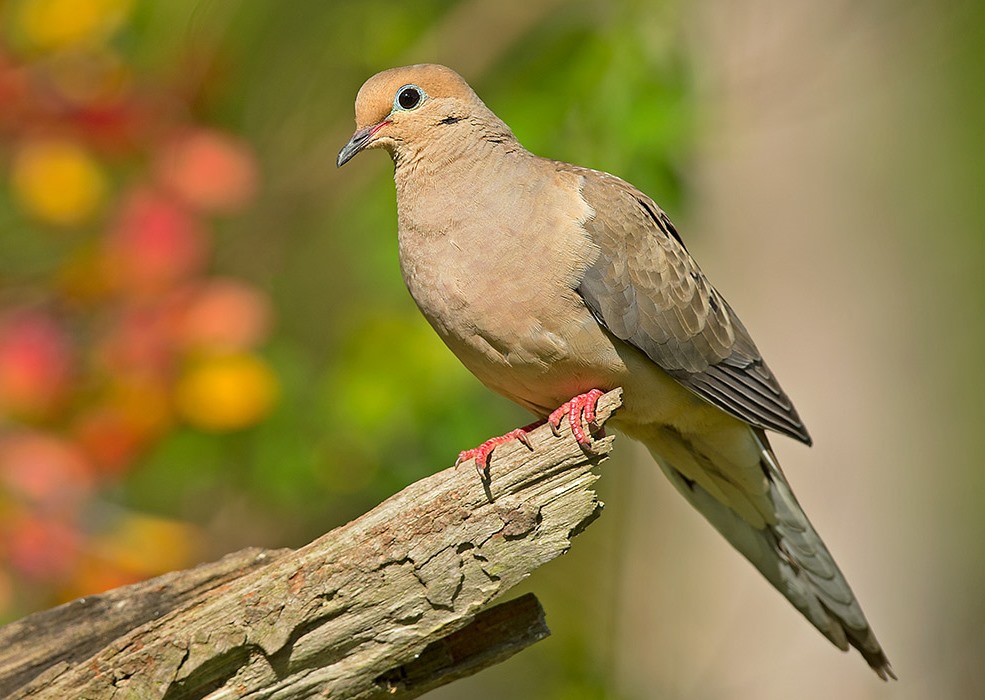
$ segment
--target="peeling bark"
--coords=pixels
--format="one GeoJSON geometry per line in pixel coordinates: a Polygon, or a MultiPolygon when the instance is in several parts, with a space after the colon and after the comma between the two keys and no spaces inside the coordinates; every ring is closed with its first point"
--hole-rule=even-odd
{"type": "MultiPolygon", "coordinates": [[[[160,699],[203,698],[410,698],[506,658],[549,634],[538,602],[530,595],[491,607],[491,603],[538,567],[568,550],[570,539],[597,517],[602,507],[590,487],[598,477],[592,470],[611,450],[611,437],[597,439],[592,454],[586,454],[568,433],[558,439],[544,426],[531,434],[532,451],[518,443],[498,447],[487,479],[481,481],[470,466],[447,469],[409,486],[368,513],[297,550],[245,550],[209,564],[69,603],[0,628],[0,696],[12,698],[160,699]]],[[[604,423],[621,402],[618,389],[599,400],[599,423],[604,423]]]]}

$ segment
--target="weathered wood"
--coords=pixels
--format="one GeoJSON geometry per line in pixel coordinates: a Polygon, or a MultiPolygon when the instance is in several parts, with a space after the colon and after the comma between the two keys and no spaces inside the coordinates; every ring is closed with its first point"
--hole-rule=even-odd
{"type": "Polygon", "coordinates": [[[411,698],[505,660],[535,642],[545,638],[550,634],[541,605],[534,595],[529,593],[518,598],[481,610],[470,623],[461,629],[428,645],[420,655],[408,663],[387,672],[376,679],[376,683],[389,692],[390,697],[411,698]]]}
{"type": "Polygon", "coordinates": [[[111,641],[151,620],[182,606],[260,566],[291,552],[291,549],[269,550],[251,548],[230,554],[217,561],[201,565],[189,570],[169,573],[152,579],[76,600],[54,608],[34,614],[0,628],[0,698],[5,698],[43,672],[53,667],[62,668],[89,658],[111,641]]]}
{"type": "MultiPolygon", "coordinates": [[[[591,471],[611,450],[611,438],[598,438],[590,455],[581,450],[566,430],[559,439],[546,426],[531,434],[532,451],[518,443],[497,448],[488,479],[480,481],[472,467],[450,468],[409,486],[367,514],[296,551],[245,551],[216,562],[61,606],[0,628],[0,695],[12,698],[161,698],[167,700],[183,698],[409,698],[500,661],[548,634],[539,605],[529,596],[490,608],[490,603],[543,564],[568,550],[571,538],[598,516],[601,506],[590,486],[599,477],[591,471]]],[[[600,400],[599,423],[603,423],[621,402],[618,389],[600,400]]]]}

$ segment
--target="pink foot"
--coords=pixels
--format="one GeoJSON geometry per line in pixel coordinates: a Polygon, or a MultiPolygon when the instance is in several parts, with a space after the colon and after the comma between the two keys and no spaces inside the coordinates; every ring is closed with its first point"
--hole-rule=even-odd
{"type": "Polygon", "coordinates": [[[476,470],[482,478],[488,471],[488,465],[491,454],[496,447],[516,439],[532,450],[527,433],[531,430],[542,425],[545,421],[538,421],[522,428],[517,428],[503,435],[489,439],[477,447],[460,452],[455,464],[456,467],[465,462],[474,459],[476,470]]]}
{"type": "Polygon", "coordinates": [[[597,401],[605,394],[601,390],[593,389],[588,392],[574,397],[551,413],[548,419],[535,422],[522,428],[515,429],[503,435],[489,439],[477,447],[460,452],[455,464],[456,467],[472,459],[481,478],[488,474],[489,460],[494,449],[499,446],[516,439],[532,450],[527,433],[547,422],[556,436],[560,434],[559,429],[564,417],[568,417],[570,429],[577,442],[585,449],[591,448],[592,439],[585,426],[593,427],[596,417],[597,401]]]}
{"type": "Polygon", "coordinates": [[[595,423],[597,402],[605,393],[598,389],[593,389],[588,392],[574,397],[550,414],[547,420],[556,436],[564,417],[568,417],[570,430],[577,441],[584,449],[590,447],[592,441],[584,426],[587,424],[590,428],[595,423]]]}

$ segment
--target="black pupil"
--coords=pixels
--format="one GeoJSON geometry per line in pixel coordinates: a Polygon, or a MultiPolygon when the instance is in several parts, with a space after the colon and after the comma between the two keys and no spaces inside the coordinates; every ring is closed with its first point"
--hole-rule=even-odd
{"type": "Polygon", "coordinates": [[[398,102],[401,107],[405,109],[411,109],[419,103],[421,95],[415,88],[406,88],[399,93],[398,102]]]}

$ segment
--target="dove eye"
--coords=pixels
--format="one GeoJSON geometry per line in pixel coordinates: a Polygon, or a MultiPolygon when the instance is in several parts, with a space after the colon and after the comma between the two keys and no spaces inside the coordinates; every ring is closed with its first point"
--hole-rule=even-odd
{"type": "Polygon", "coordinates": [[[412,110],[419,106],[424,97],[423,91],[418,87],[414,85],[407,85],[398,90],[395,100],[395,107],[404,110],[412,110]]]}

